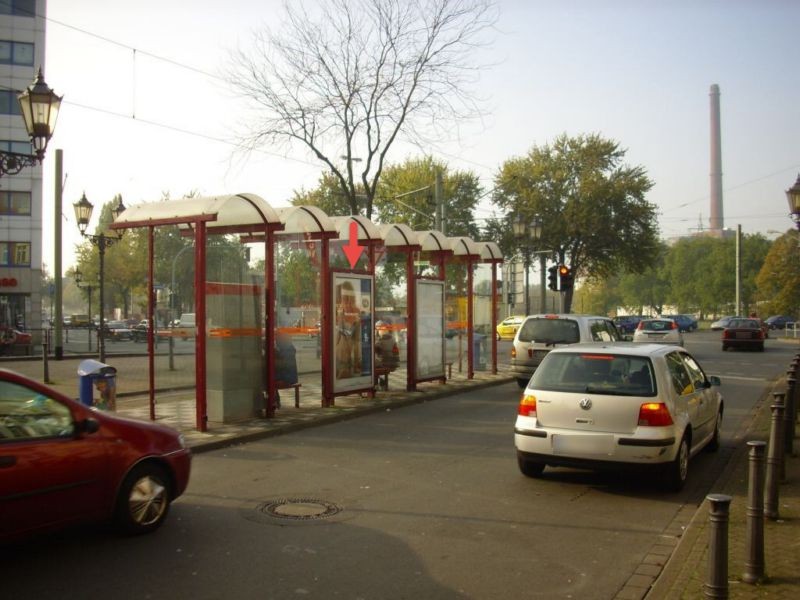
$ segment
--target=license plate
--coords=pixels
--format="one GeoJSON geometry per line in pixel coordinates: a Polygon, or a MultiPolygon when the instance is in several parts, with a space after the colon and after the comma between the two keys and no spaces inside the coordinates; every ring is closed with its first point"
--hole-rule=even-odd
{"type": "Polygon", "coordinates": [[[595,435],[570,435],[554,434],[552,437],[552,446],[554,454],[575,455],[609,455],[613,454],[614,446],[614,436],[601,434],[595,435]]]}
{"type": "Polygon", "coordinates": [[[664,334],[648,334],[648,338],[653,338],[658,339],[664,337],[664,334]]]}
{"type": "Polygon", "coordinates": [[[736,334],[736,338],[739,339],[750,339],[752,338],[752,334],[748,332],[737,332],[736,334]]]}

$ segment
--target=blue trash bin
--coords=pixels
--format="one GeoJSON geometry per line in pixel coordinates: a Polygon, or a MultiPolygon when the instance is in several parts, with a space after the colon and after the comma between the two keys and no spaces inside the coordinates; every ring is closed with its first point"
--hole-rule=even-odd
{"type": "Polygon", "coordinates": [[[117,368],[93,359],[87,359],[80,363],[77,371],[79,378],[79,401],[86,406],[93,406],[106,410],[115,410],[116,388],[116,378],[117,368]],[[97,386],[100,395],[99,399],[95,400],[93,386],[97,386]]]}
{"type": "Polygon", "coordinates": [[[482,371],[486,369],[486,359],[485,342],[486,336],[478,333],[473,333],[473,369],[482,371]]]}

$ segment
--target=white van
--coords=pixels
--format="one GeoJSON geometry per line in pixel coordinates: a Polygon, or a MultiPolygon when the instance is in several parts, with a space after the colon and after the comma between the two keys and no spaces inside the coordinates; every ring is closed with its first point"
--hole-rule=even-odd
{"type": "Polygon", "coordinates": [[[510,366],[520,388],[524,389],[539,364],[552,349],[581,342],[602,342],[621,341],[621,336],[611,318],[600,316],[565,314],[540,314],[527,316],[515,334],[511,354],[510,366]]]}

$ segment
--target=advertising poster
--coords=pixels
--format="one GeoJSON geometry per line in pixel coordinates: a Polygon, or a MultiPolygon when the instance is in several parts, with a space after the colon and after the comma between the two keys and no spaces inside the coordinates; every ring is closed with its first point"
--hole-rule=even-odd
{"type": "Polygon", "coordinates": [[[373,355],[372,296],[373,276],[333,273],[333,288],[334,366],[334,393],[372,388],[373,383],[373,355]]]}
{"type": "Polygon", "coordinates": [[[444,377],[445,352],[444,339],[444,282],[438,281],[418,280],[416,284],[417,288],[417,317],[416,330],[417,342],[416,379],[423,380],[444,377]]]}

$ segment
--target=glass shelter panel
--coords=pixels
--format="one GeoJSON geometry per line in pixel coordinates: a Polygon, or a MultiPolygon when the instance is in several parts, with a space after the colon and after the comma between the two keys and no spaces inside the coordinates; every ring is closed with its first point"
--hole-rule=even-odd
{"type": "MultiPolygon", "coordinates": [[[[154,323],[144,323],[145,328],[140,327],[137,339],[146,342],[147,330],[154,327],[154,351],[155,389],[167,389],[186,390],[186,394],[192,394],[191,390],[196,387],[195,354],[195,325],[192,319],[194,315],[195,263],[194,240],[190,237],[183,236],[175,225],[155,228],[154,239],[154,286],[155,290],[154,323]]],[[[147,315],[146,293],[140,298],[142,315],[147,315]]],[[[146,353],[144,345],[141,350],[146,353]]]]}
{"type": "Polygon", "coordinates": [[[458,262],[453,262],[447,264],[446,278],[445,314],[446,322],[445,330],[447,362],[453,363],[453,368],[460,372],[466,370],[468,352],[467,345],[468,341],[467,336],[468,321],[467,271],[466,263],[458,262]]]}
{"type": "MultiPolygon", "coordinates": [[[[408,319],[407,294],[406,254],[402,252],[390,252],[383,253],[378,262],[375,273],[375,306],[376,354],[378,344],[389,335],[393,341],[397,351],[398,364],[403,365],[407,359],[407,325],[408,319]]],[[[395,347],[389,348],[394,351],[395,347]]]]}
{"type": "Polygon", "coordinates": [[[264,291],[263,276],[251,272],[248,249],[241,244],[237,236],[221,236],[209,235],[206,251],[207,266],[205,288],[206,314],[206,374],[208,417],[210,422],[234,422],[259,416],[264,406],[265,377],[262,336],[264,331],[264,291]]]}
{"type": "Polygon", "coordinates": [[[277,235],[275,249],[276,303],[275,344],[275,376],[280,388],[305,381],[318,388],[321,384],[321,308],[322,284],[320,276],[321,266],[320,258],[322,243],[318,240],[313,240],[301,234],[277,235]]]}

